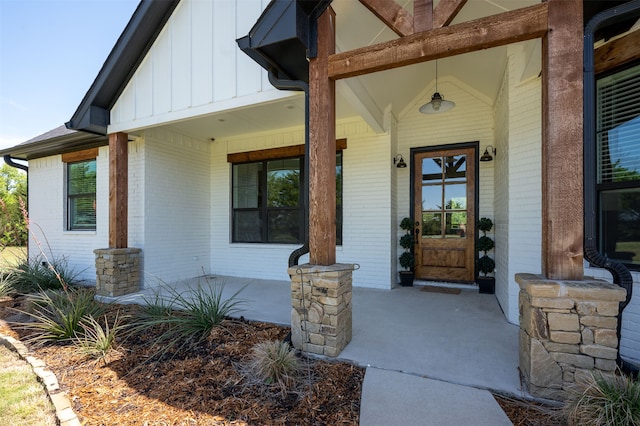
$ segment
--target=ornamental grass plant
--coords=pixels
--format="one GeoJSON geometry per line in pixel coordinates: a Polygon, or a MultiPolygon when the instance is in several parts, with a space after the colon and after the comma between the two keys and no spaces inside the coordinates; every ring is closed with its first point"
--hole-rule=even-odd
{"type": "Polygon", "coordinates": [[[31,259],[26,259],[17,266],[14,271],[14,286],[17,291],[23,293],[30,293],[42,290],[61,289],[67,286],[76,284],[78,274],[73,269],[69,267],[65,258],[52,258],[49,262],[44,256],[37,256],[31,259]]]}
{"type": "Polygon", "coordinates": [[[48,341],[59,341],[70,340],[84,332],[82,325],[91,318],[96,318],[104,313],[106,306],[94,299],[95,293],[93,289],[69,287],[65,289],[43,291],[30,295],[31,308],[26,310],[17,311],[30,317],[30,322],[20,323],[19,327],[32,332],[29,342],[36,344],[41,344],[48,341]]]}
{"type": "Polygon", "coordinates": [[[578,383],[575,391],[565,407],[568,424],[572,426],[640,426],[640,382],[619,372],[606,376],[596,373],[592,374],[583,381],[578,383]]]}
{"type": "Polygon", "coordinates": [[[282,397],[285,397],[289,392],[294,391],[300,378],[301,366],[294,349],[286,342],[276,340],[258,343],[253,346],[251,354],[247,362],[240,368],[244,376],[249,379],[249,384],[263,387],[267,390],[274,391],[282,397]]]}
{"type": "Polygon", "coordinates": [[[10,273],[0,273],[0,298],[6,297],[11,295],[15,293],[14,283],[15,277],[13,273],[9,272],[10,273]]]}
{"type": "Polygon", "coordinates": [[[161,356],[169,352],[176,352],[181,349],[191,347],[207,338],[213,329],[222,325],[223,321],[232,315],[241,311],[241,306],[247,302],[238,297],[243,287],[227,298],[223,297],[224,283],[208,279],[205,287],[200,284],[194,289],[190,289],[184,293],[170,286],[165,285],[150,299],[146,299],[136,324],[131,329],[129,335],[135,335],[153,327],[160,327],[163,331],[150,343],[158,347],[157,355],[161,356]],[[164,291],[168,296],[162,296],[159,291],[164,291]]]}
{"type": "Polygon", "coordinates": [[[99,322],[91,316],[81,321],[82,333],[76,335],[73,339],[73,343],[78,349],[82,353],[88,357],[97,361],[103,361],[106,366],[111,355],[118,352],[116,345],[116,338],[120,333],[124,326],[120,325],[120,318],[117,312],[113,322],[110,326],[108,319],[105,314],[103,323],[99,322]]]}

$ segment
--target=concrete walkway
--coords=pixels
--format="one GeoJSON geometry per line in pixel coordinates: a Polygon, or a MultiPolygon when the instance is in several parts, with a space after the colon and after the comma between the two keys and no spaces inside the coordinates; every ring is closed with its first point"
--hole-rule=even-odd
{"type": "MultiPolygon", "coordinates": [[[[494,296],[477,293],[477,289],[464,289],[459,295],[426,292],[417,287],[388,290],[354,288],[353,301],[353,334],[351,343],[344,349],[339,358],[367,367],[363,387],[361,409],[361,425],[417,424],[426,425],[506,425],[511,423],[487,390],[518,396],[522,395],[518,371],[518,327],[507,322],[494,296]]],[[[290,284],[285,281],[263,280],[219,276],[216,281],[225,283],[224,297],[229,297],[241,288],[240,297],[247,300],[241,315],[248,319],[290,325],[290,284]]],[[[138,293],[116,299],[120,303],[140,303],[153,298],[153,290],[145,289],[138,293]]],[[[193,286],[207,284],[205,278],[177,284],[175,288],[182,292],[193,286]]]]}
{"type": "Polygon", "coordinates": [[[439,426],[452,425],[496,426],[512,424],[489,391],[418,377],[413,375],[388,371],[370,367],[366,371],[361,400],[360,424],[368,426],[409,425],[439,426]]]}

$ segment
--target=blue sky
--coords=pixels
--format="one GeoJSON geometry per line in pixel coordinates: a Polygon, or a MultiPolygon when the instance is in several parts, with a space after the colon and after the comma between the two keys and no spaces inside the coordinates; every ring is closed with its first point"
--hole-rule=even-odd
{"type": "Polygon", "coordinates": [[[8,147],[27,140],[63,124],[71,118],[138,4],[140,0],[0,0],[0,148],[8,147]]]}

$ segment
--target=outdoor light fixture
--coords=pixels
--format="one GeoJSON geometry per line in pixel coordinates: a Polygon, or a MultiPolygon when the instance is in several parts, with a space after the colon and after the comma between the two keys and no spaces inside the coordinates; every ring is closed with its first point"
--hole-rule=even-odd
{"type": "Polygon", "coordinates": [[[494,157],[490,154],[496,155],[496,150],[493,146],[489,145],[485,150],[482,156],[480,157],[480,161],[485,162],[492,161],[494,157]]]}
{"type": "Polygon", "coordinates": [[[401,154],[397,154],[394,158],[393,161],[397,168],[406,168],[407,166],[407,165],[403,158],[401,154]]]}
{"type": "Polygon", "coordinates": [[[438,75],[438,64],[436,60],[436,89],[434,94],[433,94],[430,102],[423,105],[419,109],[420,112],[426,114],[432,114],[444,112],[448,111],[454,108],[455,103],[451,101],[445,100],[438,91],[437,85],[438,75]]]}

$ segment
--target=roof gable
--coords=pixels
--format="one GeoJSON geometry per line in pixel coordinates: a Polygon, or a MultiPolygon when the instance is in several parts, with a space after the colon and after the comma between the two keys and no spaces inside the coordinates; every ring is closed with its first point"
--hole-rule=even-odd
{"type": "Polygon", "coordinates": [[[68,129],[81,130],[101,134],[106,134],[109,121],[109,110],[115,101],[121,93],[155,40],[180,0],[142,0],[106,60],[91,86],[69,122],[65,123],[68,129]]]}

